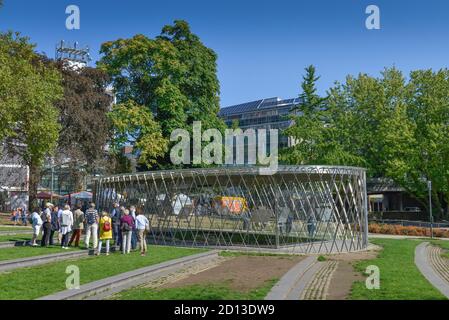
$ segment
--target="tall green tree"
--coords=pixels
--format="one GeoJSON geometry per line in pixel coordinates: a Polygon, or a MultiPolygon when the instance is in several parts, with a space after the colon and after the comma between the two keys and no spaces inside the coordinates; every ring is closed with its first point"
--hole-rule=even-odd
{"type": "Polygon", "coordinates": [[[217,115],[220,109],[219,100],[220,87],[217,75],[217,55],[214,51],[203,44],[198,36],[192,33],[187,22],[182,20],[175,20],[173,25],[167,25],[162,28],[162,32],[158,39],[169,42],[176,48],[183,67],[178,75],[179,77],[176,81],[182,94],[187,98],[186,105],[183,107],[187,117],[187,122],[189,125],[195,121],[201,121],[203,130],[211,128],[224,129],[224,124],[217,115]]]}
{"type": "MultiPolygon", "coordinates": [[[[406,113],[408,122],[411,123],[410,127],[411,135],[408,149],[408,156],[401,160],[410,168],[407,172],[394,163],[389,166],[391,176],[400,181],[402,185],[415,194],[419,195],[421,199],[427,199],[427,188],[424,180],[432,180],[433,204],[437,218],[448,217],[449,213],[448,205],[449,201],[449,148],[449,70],[443,69],[438,71],[426,70],[419,70],[411,72],[407,88],[409,93],[405,102],[407,107],[406,113]]],[[[393,145],[396,152],[400,152],[405,147],[398,143],[398,139],[386,141],[393,145]]],[[[401,133],[401,138],[408,137],[401,133]]],[[[398,155],[397,159],[401,159],[398,155]]]]}
{"type": "Polygon", "coordinates": [[[60,112],[59,122],[61,126],[57,147],[56,165],[63,165],[68,167],[70,173],[64,177],[66,181],[60,181],[74,186],[76,190],[81,191],[82,183],[86,175],[94,173],[107,164],[107,156],[105,148],[110,138],[110,128],[107,114],[112,103],[112,96],[107,88],[109,81],[108,75],[99,69],[87,67],[81,68],[75,68],[63,61],[53,63],[63,76],[64,97],[56,105],[60,112]]]}
{"type": "Polygon", "coordinates": [[[60,127],[58,123],[58,110],[54,105],[57,100],[61,98],[63,92],[60,73],[54,68],[50,67],[44,63],[42,58],[34,52],[34,45],[30,44],[28,38],[20,36],[17,32],[0,33],[0,117],[1,127],[0,132],[5,151],[21,157],[30,170],[29,187],[29,201],[31,206],[36,204],[37,189],[40,178],[40,171],[45,157],[54,150],[57,142],[60,127]]]}
{"type": "Polygon", "coordinates": [[[299,97],[301,102],[293,109],[293,114],[291,118],[293,121],[293,125],[285,130],[285,134],[293,139],[294,145],[285,152],[281,152],[281,159],[292,164],[313,164],[320,161],[323,132],[326,128],[325,124],[326,120],[325,103],[326,99],[319,96],[316,91],[316,82],[320,79],[316,74],[315,66],[311,65],[305,69],[305,74],[301,85],[302,91],[299,97]]]}
{"type": "MultiPolygon", "coordinates": [[[[190,131],[193,121],[202,121],[202,131],[211,128],[225,129],[224,123],[217,116],[219,108],[219,85],[216,73],[216,54],[204,45],[196,35],[191,32],[188,24],[184,21],[175,21],[174,25],[164,27],[160,36],[152,39],[142,35],[137,35],[130,39],[121,39],[103,44],[101,50],[103,56],[98,66],[109,73],[112,79],[113,86],[117,94],[118,102],[126,105],[130,101],[134,108],[142,108],[141,112],[131,112],[131,114],[152,113],[155,121],[159,123],[162,136],[167,140],[174,129],[186,129],[190,131]]],[[[149,166],[166,166],[169,161],[168,148],[162,144],[157,149],[166,149],[165,154],[157,159],[146,159],[145,163],[149,166]]],[[[137,151],[140,155],[153,153],[144,145],[140,145],[137,151]]],[[[139,123],[137,119],[129,123],[139,123]]],[[[136,134],[144,132],[140,130],[136,134]]]]}
{"type": "Polygon", "coordinates": [[[401,72],[395,68],[389,68],[384,70],[378,78],[362,74],[357,77],[348,76],[344,84],[337,84],[329,90],[324,117],[309,117],[305,108],[301,110],[306,115],[304,120],[298,119],[297,123],[304,124],[304,130],[294,128],[287,131],[300,141],[313,142],[313,148],[293,147],[282,151],[287,155],[286,159],[306,163],[352,165],[367,167],[369,177],[388,177],[402,187],[426,206],[432,205],[437,218],[448,217],[449,189],[449,168],[447,160],[449,156],[449,71],[445,69],[435,72],[431,70],[420,70],[411,72],[408,82],[401,72]],[[431,180],[433,185],[433,202],[429,204],[427,198],[427,180],[431,180]]]}

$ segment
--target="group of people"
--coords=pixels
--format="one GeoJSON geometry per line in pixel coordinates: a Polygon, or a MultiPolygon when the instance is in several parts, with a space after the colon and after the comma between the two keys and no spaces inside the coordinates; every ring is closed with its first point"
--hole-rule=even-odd
{"type": "Polygon", "coordinates": [[[19,222],[20,221],[22,225],[27,226],[27,213],[25,208],[19,207],[17,209],[13,210],[13,211],[11,214],[11,221],[15,222],[14,223],[14,225],[17,225],[19,222]]]}
{"type": "Polygon", "coordinates": [[[92,246],[97,255],[100,255],[104,244],[106,255],[109,255],[110,249],[110,242],[114,239],[114,244],[121,249],[123,254],[128,254],[137,248],[137,243],[139,240],[141,255],[145,257],[147,250],[146,233],[149,229],[149,220],[132,206],[128,209],[115,203],[111,214],[103,210],[100,215],[94,203],[91,203],[88,209],[84,211],[81,206],[77,206],[73,212],[68,204],[62,208],[55,206],[51,203],[47,203],[44,210],[35,209],[31,215],[31,219],[33,230],[33,237],[31,241],[31,246],[37,246],[37,238],[42,231],[41,246],[48,246],[54,244],[54,236],[57,231],[58,235],[58,241],[63,249],[67,249],[74,243],[75,247],[79,247],[80,240],[84,231],[85,234],[85,247],[90,250],[90,241],[92,238],[92,246]]]}

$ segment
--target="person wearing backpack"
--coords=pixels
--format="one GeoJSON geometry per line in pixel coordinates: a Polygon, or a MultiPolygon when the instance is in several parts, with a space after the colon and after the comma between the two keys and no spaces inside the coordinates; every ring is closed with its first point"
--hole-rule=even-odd
{"type": "Polygon", "coordinates": [[[74,240],[75,242],[75,247],[79,247],[79,243],[82,231],[84,229],[85,215],[83,211],[81,210],[81,206],[79,203],[74,213],[74,219],[73,232],[70,240],[68,246],[70,247],[72,244],[74,240]]]}
{"type": "Polygon", "coordinates": [[[47,217],[51,217],[51,213],[54,206],[52,203],[48,202],[49,203],[46,203],[45,207],[41,214],[41,218],[44,224],[47,220],[47,217]]]}
{"type": "Polygon", "coordinates": [[[70,206],[69,205],[65,205],[61,215],[60,218],[60,232],[62,236],[61,243],[62,248],[65,249],[69,249],[68,244],[69,236],[72,230],[74,220],[73,218],[73,214],[70,210],[70,206]]]}
{"type": "Polygon", "coordinates": [[[132,231],[134,227],[134,224],[133,219],[128,209],[124,209],[124,216],[121,217],[121,221],[122,241],[122,253],[125,254],[129,254],[131,249],[131,243],[132,231]]]}
{"type": "Polygon", "coordinates": [[[109,254],[110,246],[110,241],[112,238],[112,219],[109,217],[107,212],[103,211],[99,223],[100,236],[99,237],[98,250],[96,254],[96,255],[100,255],[101,253],[102,245],[104,239],[106,246],[106,256],[110,255],[109,254]]]}
{"type": "Polygon", "coordinates": [[[37,245],[36,241],[39,235],[43,222],[38,212],[40,210],[37,208],[35,208],[31,216],[31,221],[33,230],[33,234],[31,242],[32,247],[33,246],[37,246],[37,245]]]}
{"type": "Polygon", "coordinates": [[[89,208],[85,213],[86,232],[85,243],[87,249],[89,249],[89,245],[91,234],[93,238],[92,245],[93,243],[93,247],[94,251],[97,247],[98,243],[97,239],[98,235],[98,226],[99,218],[97,210],[95,208],[95,203],[91,203],[89,208]]]}

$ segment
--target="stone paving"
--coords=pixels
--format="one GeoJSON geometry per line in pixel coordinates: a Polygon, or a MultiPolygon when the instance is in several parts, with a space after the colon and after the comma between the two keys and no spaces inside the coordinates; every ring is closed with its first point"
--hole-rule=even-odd
{"type": "Polygon", "coordinates": [[[298,300],[302,293],[319,269],[322,263],[318,262],[316,257],[310,256],[302,260],[287,272],[272,288],[265,298],[265,300],[298,300]]]}
{"type": "Polygon", "coordinates": [[[302,300],[326,300],[327,295],[330,283],[333,276],[338,266],[338,261],[325,261],[312,280],[303,291],[299,299],[302,300]]]}
{"type": "Polygon", "coordinates": [[[431,265],[435,272],[439,274],[441,278],[443,278],[449,285],[449,261],[443,257],[442,258],[443,251],[441,247],[435,246],[428,246],[427,251],[428,257],[428,261],[430,261],[431,265]]]}
{"type": "Polygon", "coordinates": [[[444,295],[449,299],[449,282],[447,276],[449,271],[449,267],[448,262],[443,260],[441,256],[441,248],[434,249],[428,242],[423,242],[416,247],[415,252],[415,263],[418,268],[425,278],[436,288],[444,295]]]}

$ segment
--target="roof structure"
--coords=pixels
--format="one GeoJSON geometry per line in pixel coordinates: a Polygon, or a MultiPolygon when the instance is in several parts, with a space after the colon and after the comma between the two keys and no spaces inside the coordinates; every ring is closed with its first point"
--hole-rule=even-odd
{"type": "Polygon", "coordinates": [[[231,106],[221,108],[219,112],[219,116],[227,116],[235,114],[238,114],[260,110],[275,108],[281,107],[289,105],[295,105],[300,102],[300,98],[286,99],[282,99],[278,97],[272,97],[274,98],[269,98],[253,101],[231,106]]]}
{"type": "Polygon", "coordinates": [[[332,166],[280,166],[274,175],[260,175],[257,167],[227,167],[156,171],[100,177],[95,182],[94,200],[100,210],[112,210],[115,203],[128,207],[134,205],[137,211],[147,216],[150,222],[148,237],[150,243],[165,245],[234,248],[240,250],[250,249],[277,250],[295,253],[330,253],[363,250],[368,246],[366,176],[364,168],[332,166]]]}

